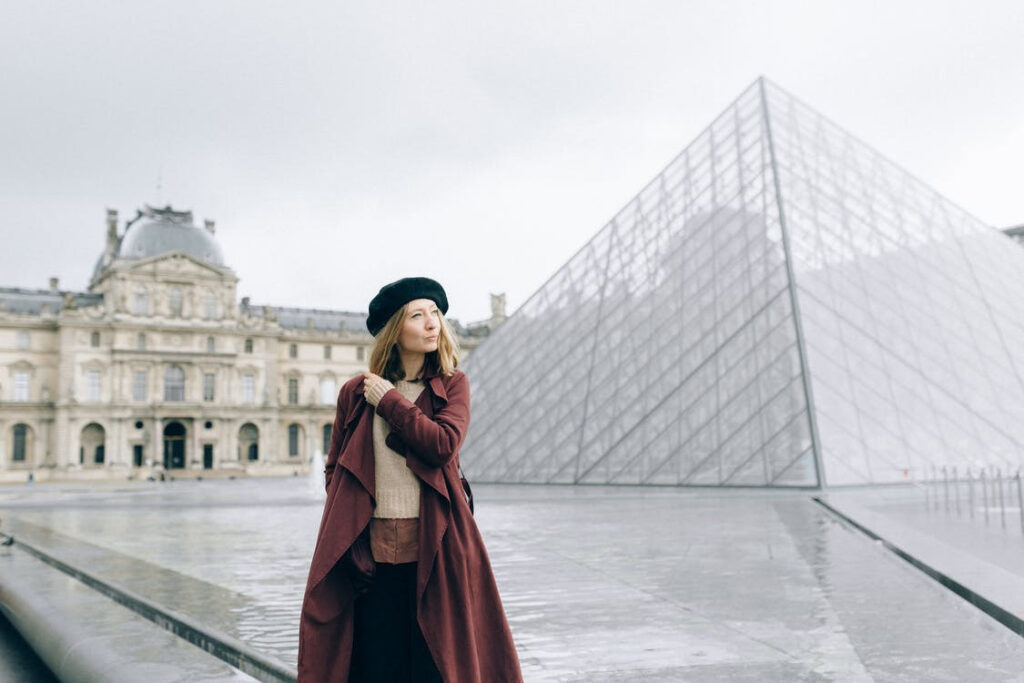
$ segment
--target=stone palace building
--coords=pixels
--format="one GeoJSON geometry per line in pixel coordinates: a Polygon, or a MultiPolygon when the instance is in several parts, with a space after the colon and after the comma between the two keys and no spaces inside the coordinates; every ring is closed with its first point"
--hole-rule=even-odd
{"type": "MultiPolygon", "coordinates": [[[[53,277],[49,289],[0,288],[0,481],[143,477],[188,473],[287,474],[306,470],[315,453],[327,450],[337,393],[343,382],[366,369],[373,339],[365,329],[365,313],[258,305],[236,298],[238,279],[225,262],[212,221],[196,226],[191,212],[145,207],[119,229],[117,211],[107,210],[106,243],[86,292],[62,291],[53,277]]],[[[504,317],[504,295],[492,296],[492,319],[467,326],[450,319],[465,352],[471,351],[504,317]]]]}

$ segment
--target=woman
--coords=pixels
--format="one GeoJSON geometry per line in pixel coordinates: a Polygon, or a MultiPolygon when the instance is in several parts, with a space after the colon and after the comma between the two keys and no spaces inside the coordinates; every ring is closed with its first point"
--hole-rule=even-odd
{"type": "Polygon", "coordinates": [[[467,376],[459,370],[457,342],[442,315],[449,309],[444,289],[434,279],[405,278],[384,286],[370,303],[367,327],[376,338],[369,371],[348,381],[341,390],[325,469],[327,496],[301,614],[298,666],[300,681],[449,681],[522,681],[519,664],[486,552],[461,485],[457,456],[469,422],[469,390],[467,376]]]}

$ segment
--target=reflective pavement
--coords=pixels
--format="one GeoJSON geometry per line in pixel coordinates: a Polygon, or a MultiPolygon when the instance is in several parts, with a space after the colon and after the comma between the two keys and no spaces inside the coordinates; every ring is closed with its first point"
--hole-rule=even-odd
{"type": "MultiPolygon", "coordinates": [[[[528,681],[942,680],[955,681],[1024,681],[1024,640],[821,508],[805,493],[664,488],[528,486],[475,484],[478,522],[485,538],[528,681]]],[[[288,664],[295,662],[299,605],[322,504],[301,479],[276,479],[0,488],[0,529],[23,538],[242,640],[288,664]]]]}
{"type": "Polygon", "coordinates": [[[12,682],[29,681],[36,683],[57,683],[57,680],[40,659],[35,655],[16,630],[12,627],[7,619],[0,615],[0,681],[8,681],[12,682]]]}

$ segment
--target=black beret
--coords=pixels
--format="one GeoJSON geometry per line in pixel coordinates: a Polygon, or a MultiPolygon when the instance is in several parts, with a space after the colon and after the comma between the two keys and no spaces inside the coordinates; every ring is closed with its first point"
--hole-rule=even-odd
{"type": "Polygon", "coordinates": [[[408,302],[421,298],[433,300],[438,306],[442,313],[446,315],[448,308],[448,302],[443,288],[437,281],[424,277],[413,277],[401,279],[383,286],[369,304],[369,315],[367,319],[367,327],[371,334],[376,336],[395,312],[408,302]]]}

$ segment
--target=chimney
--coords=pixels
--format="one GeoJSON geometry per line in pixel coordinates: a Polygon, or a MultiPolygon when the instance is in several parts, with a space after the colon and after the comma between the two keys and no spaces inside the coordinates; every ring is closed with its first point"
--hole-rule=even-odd
{"type": "Polygon", "coordinates": [[[210,219],[205,219],[205,228],[211,235],[215,235],[215,221],[210,219]]]}
{"type": "Polygon", "coordinates": [[[117,232],[118,212],[114,209],[107,209],[107,222],[106,245],[105,254],[108,258],[113,256],[117,248],[117,232]]]}
{"type": "Polygon", "coordinates": [[[49,277],[49,284],[50,290],[55,292],[58,291],[59,285],[59,279],[56,277],[49,277]]]}

